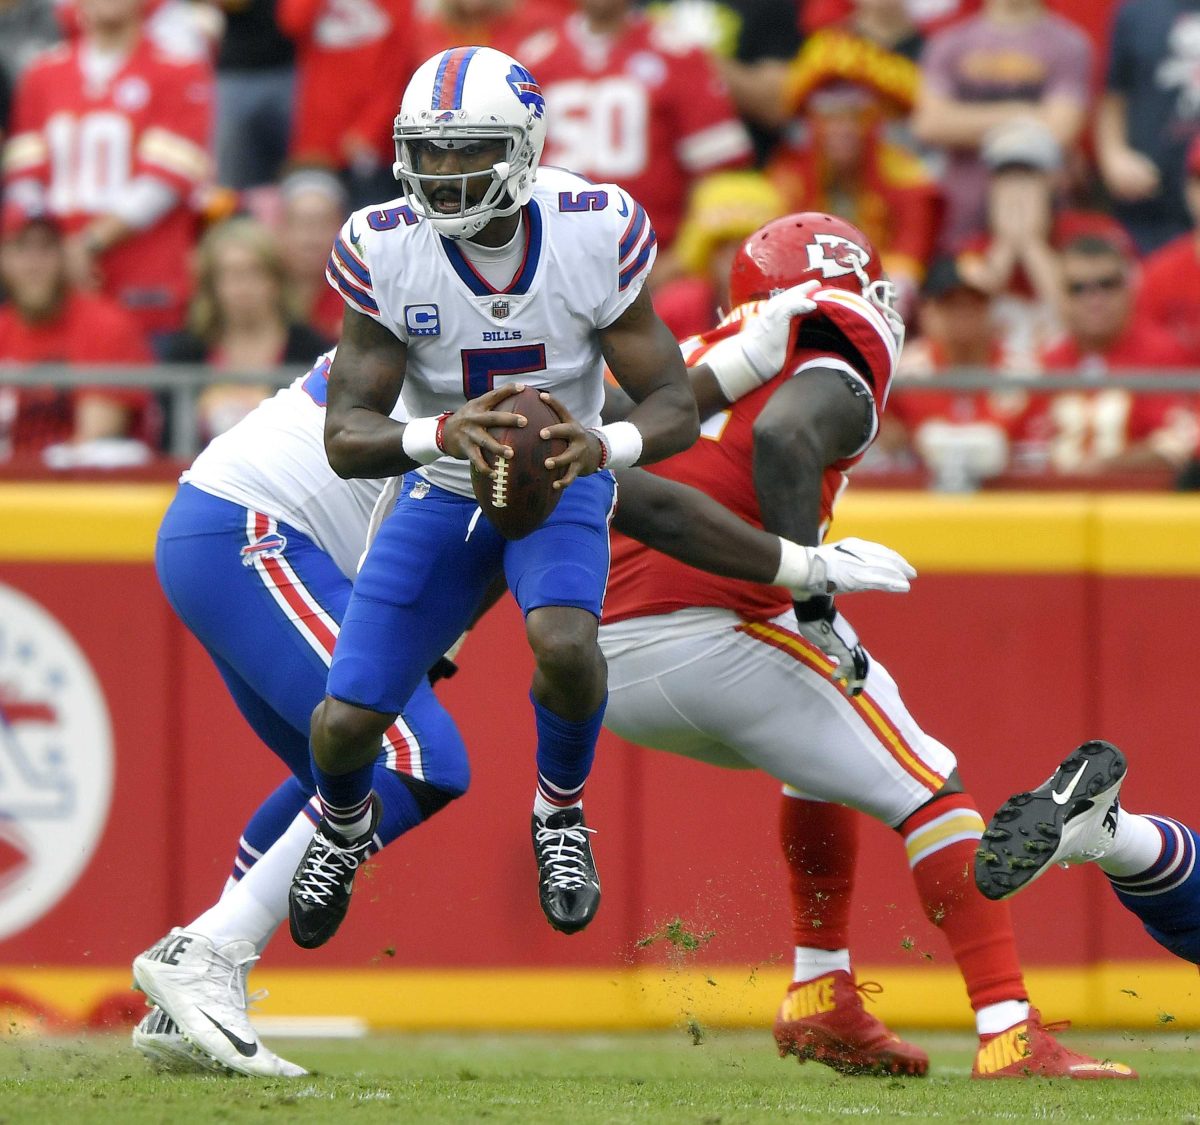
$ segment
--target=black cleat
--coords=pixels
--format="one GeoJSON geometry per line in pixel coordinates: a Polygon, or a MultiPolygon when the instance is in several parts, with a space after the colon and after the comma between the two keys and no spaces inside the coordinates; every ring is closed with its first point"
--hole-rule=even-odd
{"type": "Polygon", "coordinates": [[[1080,864],[1102,858],[1111,848],[1116,829],[1120,787],[1128,770],[1122,751],[1106,741],[1087,741],[1067,757],[1048,780],[1031,792],[1020,793],[1007,800],[993,816],[982,837],[975,861],[975,882],[982,895],[993,900],[1010,898],[1054,865],[1080,864]]]}
{"type": "Polygon", "coordinates": [[[368,858],[380,817],[381,808],[379,798],[374,796],[370,829],[355,841],[348,841],[335,831],[322,819],[295,873],[289,892],[289,923],[292,940],[305,949],[318,948],[333,937],[348,911],[356,870],[368,858]]]}
{"type": "Polygon", "coordinates": [[[568,934],[580,931],[592,921],[600,904],[600,886],[588,837],[595,830],[586,827],[581,808],[569,808],[552,814],[543,822],[535,813],[532,818],[532,837],[539,870],[539,897],[545,916],[553,928],[568,934]]]}

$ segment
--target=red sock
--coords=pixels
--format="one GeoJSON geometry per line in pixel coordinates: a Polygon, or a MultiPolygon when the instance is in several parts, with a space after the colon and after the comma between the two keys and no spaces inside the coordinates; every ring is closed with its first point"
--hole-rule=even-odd
{"type": "Polygon", "coordinates": [[[1008,906],[988,900],[976,889],[972,875],[975,852],[985,825],[970,795],[961,792],[935,799],[910,816],[899,828],[904,838],[913,877],[927,917],[944,932],[967,987],[973,1010],[1004,1001],[1027,999],[1008,906]]]}
{"type": "Polygon", "coordinates": [[[858,846],[858,814],[845,806],[796,798],[785,793],[781,799],[780,836],[785,859],[788,864],[792,902],[794,945],[831,950],[847,949],[852,886],[858,846]]]}

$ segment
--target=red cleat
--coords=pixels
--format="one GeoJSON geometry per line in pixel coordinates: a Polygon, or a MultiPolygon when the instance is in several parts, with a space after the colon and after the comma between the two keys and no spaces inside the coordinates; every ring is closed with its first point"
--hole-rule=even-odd
{"type": "Polygon", "coordinates": [[[838,970],[809,981],[792,983],[783,1001],[774,1025],[774,1035],[781,1058],[793,1054],[802,1062],[809,1059],[825,1064],[843,1074],[889,1076],[894,1075],[925,1076],[930,1060],[923,1050],[902,1040],[864,1008],[863,995],[882,991],[879,985],[871,983],[857,984],[849,972],[838,970]]]}
{"type": "Polygon", "coordinates": [[[981,1037],[971,1077],[980,1079],[1037,1077],[1083,1079],[1137,1079],[1137,1073],[1127,1065],[1109,1060],[1098,1060],[1070,1050],[1057,1041],[1051,1033],[1070,1026],[1066,1021],[1043,1025],[1038,1010],[1031,1008],[1027,1019],[1002,1032],[981,1037]]]}

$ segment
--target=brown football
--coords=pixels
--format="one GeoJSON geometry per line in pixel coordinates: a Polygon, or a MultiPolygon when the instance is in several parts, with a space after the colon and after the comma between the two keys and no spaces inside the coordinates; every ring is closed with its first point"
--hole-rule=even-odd
{"type": "Polygon", "coordinates": [[[511,428],[494,428],[491,432],[498,441],[513,448],[514,455],[511,459],[497,458],[485,451],[484,457],[495,472],[490,478],[472,470],[472,480],[475,496],[484,514],[506,539],[515,540],[525,537],[543,523],[553,511],[561,495],[552,485],[557,476],[545,467],[545,459],[565,451],[566,441],[541,439],[540,432],[544,427],[558,423],[561,419],[551,406],[540,398],[538,388],[526,388],[495,405],[495,410],[520,414],[528,419],[527,426],[511,428]]]}

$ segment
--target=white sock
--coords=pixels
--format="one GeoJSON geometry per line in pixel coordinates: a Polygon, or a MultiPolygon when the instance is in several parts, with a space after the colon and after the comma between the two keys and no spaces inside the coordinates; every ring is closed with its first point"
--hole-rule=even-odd
{"type": "Polygon", "coordinates": [[[806,947],[795,947],[793,982],[802,982],[812,980],[837,970],[850,971],[850,954],[848,949],[828,950],[806,947]]]}
{"type": "Polygon", "coordinates": [[[550,816],[567,808],[582,808],[582,799],[568,806],[557,805],[547,801],[540,791],[535,791],[535,798],[533,806],[533,812],[543,822],[550,816]]]}
{"type": "Polygon", "coordinates": [[[974,1014],[978,1036],[993,1035],[1012,1027],[1026,1019],[1031,1008],[1027,1001],[1010,1000],[984,1006],[974,1014]]]}
{"type": "Polygon", "coordinates": [[[185,928],[209,938],[217,948],[236,940],[250,940],[261,953],[274,930],[288,917],[288,894],[293,876],[314,833],[314,823],[301,811],[283,834],[241,879],[224,893],[216,903],[185,928]]]}
{"type": "Polygon", "coordinates": [[[1113,843],[1108,853],[1097,861],[1097,865],[1107,874],[1119,877],[1127,877],[1139,874],[1149,869],[1162,856],[1163,840],[1158,828],[1145,816],[1119,809],[1113,843]]]}

